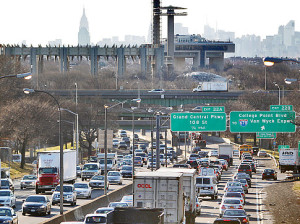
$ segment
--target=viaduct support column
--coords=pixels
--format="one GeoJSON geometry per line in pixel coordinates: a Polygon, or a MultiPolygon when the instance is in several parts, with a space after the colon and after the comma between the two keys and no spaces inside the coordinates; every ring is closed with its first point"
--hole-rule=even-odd
{"type": "Polygon", "coordinates": [[[69,67],[68,63],[68,59],[67,50],[69,50],[65,47],[61,47],[60,50],[60,60],[61,72],[63,73],[67,72],[69,67]]]}
{"type": "Polygon", "coordinates": [[[125,52],[124,48],[117,48],[117,60],[118,70],[117,72],[119,77],[124,75],[126,70],[126,65],[125,52]]]}
{"type": "Polygon", "coordinates": [[[141,68],[141,72],[143,76],[146,76],[147,72],[148,63],[147,59],[146,50],[148,50],[144,47],[142,48],[140,48],[140,60],[141,68]]]}
{"type": "Polygon", "coordinates": [[[202,68],[206,67],[205,66],[206,53],[205,50],[201,50],[200,53],[200,67],[202,68]]]}
{"type": "Polygon", "coordinates": [[[91,74],[94,75],[98,75],[98,46],[93,46],[95,47],[91,47],[90,50],[91,66],[91,74]]]}

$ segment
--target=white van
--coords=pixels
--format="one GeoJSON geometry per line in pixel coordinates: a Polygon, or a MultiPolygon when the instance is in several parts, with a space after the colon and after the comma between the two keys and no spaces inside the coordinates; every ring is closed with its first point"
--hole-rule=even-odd
{"type": "Polygon", "coordinates": [[[218,195],[217,180],[214,176],[200,176],[196,178],[196,189],[198,197],[210,196],[212,200],[213,199],[217,199],[218,195]]]}
{"type": "Polygon", "coordinates": [[[21,163],[21,154],[13,154],[12,157],[12,161],[14,162],[21,163]]]}

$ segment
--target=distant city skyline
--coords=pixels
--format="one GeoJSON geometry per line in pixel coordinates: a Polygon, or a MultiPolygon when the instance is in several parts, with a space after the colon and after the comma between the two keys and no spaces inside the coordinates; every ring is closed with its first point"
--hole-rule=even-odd
{"type": "MultiPolygon", "coordinates": [[[[118,36],[120,40],[124,40],[126,35],[131,36],[143,36],[148,39],[149,28],[152,18],[152,0],[112,0],[108,1],[100,0],[96,1],[90,0],[66,0],[62,1],[54,0],[49,1],[29,0],[25,1],[19,0],[5,0],[1,2],[1,9],[0,19],[1,27],[0,44],[20,44],[25,40],[27,45],[37,46],[38,44],[45,45],[51,41],[60,40],[63,45],[77,45],[80,20],[84,9],[89,23],[90,43],[95,44],[105,38],[110,38],[118,36]]],[[[253,35],[260,36],[262,40],[268,36],[277,35],[279,26],[287,24],[291,20],[295,20],[295,30],[300,32],[300,14],[298,13],[300,4],[299,0],[287,0],[283,2],[278,0],[273,0],[272,4],[268,1],[263,1],[253,0],[248,2],[236,0],[212,0],[208,1],[190,0],[183,1],[179,0],[162,0],[162,6],[171,5],[185,7],[187,8],[188,16],[175,18],[175,23],[182,23],[183,26],[188,28],[190,34],[203,34],[205,24],[217,30],[222,30],[228,32],[234,32],[236,38],[246,35],[253,35]]],[[[162,23],[163,27],[162,32],[162,38],[166,37],[166,18],[162,18],[162,23]]]]}

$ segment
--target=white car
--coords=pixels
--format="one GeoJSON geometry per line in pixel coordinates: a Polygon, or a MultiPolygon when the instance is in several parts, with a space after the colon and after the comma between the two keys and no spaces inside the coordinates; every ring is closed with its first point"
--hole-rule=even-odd
{"type": "Polygon", "coordinates": [[[243,187],[241,183],[236,181],[234,182],[227,182],[225,186],[224,191],[226,191],[229,187],[234,188],[234,187],[238,188],[242,188],[243,187]]]}
{"type": "Polygon", "coordinates": [[[25,189],[31,188],[35,188],[36,183],[37,179],[37,176],[35,175],[24,175],[20,183],[20,189],[27,188],[25,189]]]}
{"type": "Polygon", "coordinates": [[[123,178],[122,177],[122,176],[119,171],[110,171],[107,173],[107,177],[109,184],[117,184],[122,185],[123,178]]]}
{"type": "Polygon", "coordinates": [[[126,195],[122,197],[121,202],[123,202],[128,203],[128,204],[130,207],[133,206],[133,195],[126,195]]]}
{"type": "Polygon", "coordinates": [[[87,183],[74,183],[74,187],[77,195],[77,198],[91,198],[92,190],[87,183]]]}
{"type": "Polygon", "coordinates": [[[226,209],[244,209],[244,207],[242,203],[239,199],[233,198],[224,198],[220,204],[220,214],[223,214],[226,209]]]}
{"type": "Polygon", "coordinates": [[[213,150],[209,151],[208,155],[211,157],[218,157],[219,155],[219,154],[218,150],[213,150]]]}
{"type": "Polygon", "coordinates": [[[113,147],[118,147],[119,143],[119,140],[117,139],[113,139],[113,147]]]}
{"type": "Polygon", "coordinates": [[[152,93],[162,93],[166,91],[163,89],[153,89],[147,92],[152,93]]]}
{"type": "MultiPolygon", "coordinates": [[[[69,203],[73,206],[76,205],[77,199],[77,195],[75,189],[73,185],[64,185],[63,188],[63,203],[69,203]]],[[[57,185],[52,195],[52,205],[54,205],[60,203],[60,185],[57,185]]]]}
{"type": "MultiPolygon", "coordinates": [[[[92,188],[104,188],[105,182],[105,177],[101,175],[96,175],[92,177],[89,183],[89,186],[92,188]]],[[[109,187],[109,184],[107,181],[107,191],[109,187]]]]}
{"type": "Polygon", "coordinates": [[[85,217],[83,224],[92,223],[108,223],[106,222],[107,220],[107,215],[105,214],[87,214],[85,217]]]}
{"type": "Polygon", "coordinates": [[[6,206],[14,208],[16,207],[16,200],[15,196],[11,190],[0,190],[0,203],[2,206],[6,206]]]}

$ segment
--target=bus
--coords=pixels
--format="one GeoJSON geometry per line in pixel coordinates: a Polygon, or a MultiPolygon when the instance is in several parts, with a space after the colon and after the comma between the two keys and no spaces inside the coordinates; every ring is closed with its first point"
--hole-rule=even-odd
{"type": "Polygon", "coordinates": [[[252,156],[253,152],[252,145],[242,144],[244,145],[240,145],[239,150],[239,158],[241,159],[242,154],[245,153],[250,153],[252,156]]]}

